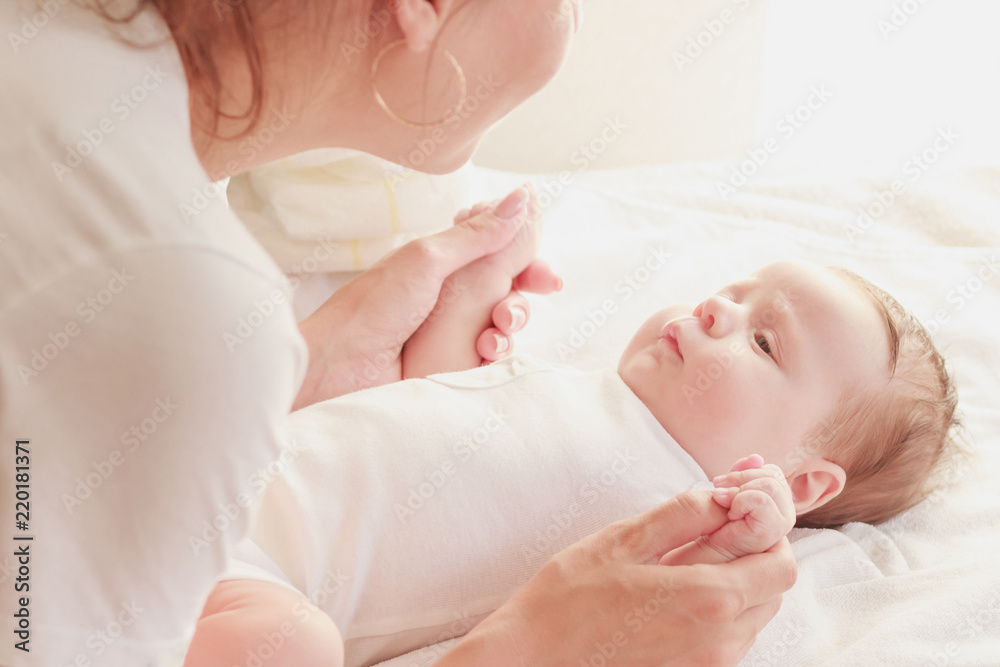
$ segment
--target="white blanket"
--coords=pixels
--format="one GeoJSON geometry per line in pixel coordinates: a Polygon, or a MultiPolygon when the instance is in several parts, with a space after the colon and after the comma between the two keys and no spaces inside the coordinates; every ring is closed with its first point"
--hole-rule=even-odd
{"type": "MultiPolygon", "coordinates": [[[[950,175],[910,174],[883,179],[840,181],[792,176],[754,181],[723,199],[718,185],[730,176],[732,164],[715,164],[533,177],[547,209],[542,253],[565,278],[565,290],[551,297],[531,297],[533,313],[530,329],[515,341],[519,351],[589,369],[613,363],[637,326],[656,308],[680,301],[697,302],[727,282],[777,259],[792,258],[848,266],[888,290],[927,324],[950,363],[960,394],[960,410],[980,459],[945,471],[953,484],[911,510],[879,526],[852,523],[839,530],[794,529],[790,537],[799,563],[799,577],[778,615],[761,633],[742,665],[1000,665],[1000,451],[1000,171],[980,168],[950,175]],[[644,261],[656,249],[673,254],[666,266],[650,272],[644,261]]],[[[478,170],[480,199],[494,198],[523,182],[525,175],[478,170]]],[[[394,667],[430,664],[448,648],[445,644],[382,663],[394,667]]]]}

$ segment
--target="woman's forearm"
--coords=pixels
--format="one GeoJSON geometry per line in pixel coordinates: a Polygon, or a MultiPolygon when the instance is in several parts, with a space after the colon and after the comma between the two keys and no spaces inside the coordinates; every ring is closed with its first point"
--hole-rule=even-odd
{"type": "Polygon", "coordinates": [[[502,622],[494,622],[498,619],[490,617],[461,639],[456,646],[435,663],[435,667],[516,667],[541,666],[540,662],[527,660],[518,647],[517,639],[524,639],[522,632],[516,632],[511,629],[505,629],[502,622]]]}
{"type": "Polygon", "coordinates": [[[307,372],[293,406],[293,411],[319,401],[349,393],[357,389],[351,379],[354,372],[350,361],[351,349],[349,336],[351,319],[349,306],[342,303],[351,294],[341,291],[330,298],[319,311],[299,323],[299,332],[306,341],[308,352],[307,372]]]}

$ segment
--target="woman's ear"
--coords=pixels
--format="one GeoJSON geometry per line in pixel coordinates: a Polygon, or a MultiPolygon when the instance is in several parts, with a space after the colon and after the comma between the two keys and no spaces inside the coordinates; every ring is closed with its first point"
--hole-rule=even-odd
{"type": "Polygon", "coordinates": [[[846,474],[841,466],[822,458],[817,458],[802,463],[795,472],[787,479],[791,488],[796,514],[800,515],[819,507],[836,497],[843,490],[846,480],[846,474]]]}
{"type": "Polygon", "coordinates": [[[441,26],[442,3],[437,0],[395,0],[397,21],[410,50],[414,52],[423,52],[436,36],[441,26]]]}

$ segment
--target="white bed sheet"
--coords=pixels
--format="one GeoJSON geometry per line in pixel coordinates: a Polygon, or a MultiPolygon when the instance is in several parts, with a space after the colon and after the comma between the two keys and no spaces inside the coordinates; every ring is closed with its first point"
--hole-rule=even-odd
{"type": "MultiPolygon", "coordinates": [[[[741,665],[1000,665],[1000,312],[1000,168],[978,168],[945,175],[844,180],[796,175],[757,179],[724,200],[717,186],[730,174],[730,163],[643,168],[568,175],[518,175],[479,169],[475,173],[479,198],[495,198],[530,177],[541,194],[563,190],[556,198],[543,195],[546,221],[542,253],[565,278],[565,290],[551,297],[530,296],[533,314],[529,329],[516,340],[517,348],[541,358],[570,363],[586,369],[613,364],[636,327],[655,309],[681,301],[695,303],[728,282],[777,259],[798,259],[848,266],[885,288],[933,328],[933,337],[949,360],[960,395],[959,408],[979,458],[946,471],[953,484],[917,507],[881,525],[850,524],[838,530],[794,529],[790,537],[799,565],[799,577],[777,616],[762,632],[741,665]],[[904,189],[881,214],[875,205],[881,192],[885,202],[894,179],[904,189]],[[671,253],[668,262],[652,272],[642,267],[654,252],[671,253]],[[870,207],[875,216],[859,223],[859,212],[870,207]],[[964,285],[969,298],[961,297],[957,286],[964,285]]],[[[448,647],[447,642],[382,663],[396,667],[432,664],[448,647]]]]}

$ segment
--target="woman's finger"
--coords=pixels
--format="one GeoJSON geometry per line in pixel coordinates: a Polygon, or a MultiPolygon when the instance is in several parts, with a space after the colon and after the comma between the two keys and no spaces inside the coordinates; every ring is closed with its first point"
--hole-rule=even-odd
{"type": "Polygon", "coordinates": [[[778,543],[763,553],[746,555],[738,559],[718,566],[723,587],[739,592],[743,611],[770,602],[793,586],[797,577],[797,564],[789,543],[787,537],[783,537],[778,543]]]}
{"type": "Polygon", "coordinates": [[[492,327],[485,330],[478,338],[476,344],[477,353],[487,362],[497,361],[508,356],[512,353],[513,347],[512,340],[497,328],[492,327]]]}
{"type": "Polygon", "coordinates": [[[548,263],[540,259],[536,259],[515,278],[513,285],[516,290],[540,294],[547,294],[563,289],[563,280],[556,274],[548,263]]]}
{"type": "Polygon", "coordinates": [[[614,547],[624,552],[622,556],[632,562],[641,564],[657,563],[662,555],[699,537],[713,533],[728,522],[727,511],[712,500],[711,494],[703,491],[687,491],[640,515],[616,523],[596,534],[611,539],[614,547]]]}
{"type": "Polygon", "coordinates": [[[530,317],[530,309],[527,301],[518,291],[512,291],[509,295],[498,303],[492,311],[492,318],[494,326],[503,334],[510,335],[523,329],[530,317]]]}
{"type": "Polygon", "coordinates": [[[399,251],[417,255],[425,265],[423,269],[429,276],[436,276],[442,281],[457,270],[480,258],[498,251],[510,243],[526,220],[525,209],[529,192],[524,188],[518,188],[493,209],[483,212],[438,233],[418,239],[404,246],[399,251]]]}

